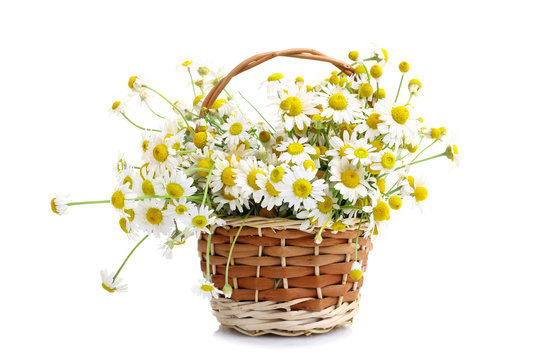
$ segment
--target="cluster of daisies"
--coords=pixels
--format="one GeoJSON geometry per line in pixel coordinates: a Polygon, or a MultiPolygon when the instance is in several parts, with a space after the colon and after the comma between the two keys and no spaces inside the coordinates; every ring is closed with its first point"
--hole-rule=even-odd
{"type": "MultiPolygon", "coordinates": [[[[410,102],[421,93],[422,85],[418,79],[407,79],[407,89],[401,89],[410,67],[406,61],[398,65],[401,76],[400,84],[392,96],[380,86],[388,56],[384,49],[378,49],[363,60],[355,50],[348,53],[354,70],[351,75],[335,71],[318,84],[306,84],[301,77],[289,81],[279,72],[269,76],[265,82],[271,114],[266,116],[257,111],[257,118],[247,117],[242,111],[239,103],[228,92],[207,107],[201,107],[208,92],[224,75],[188,61],[182,64],[191,80],[193,99],[189,105],[171,101],[137,77],[130,77],[128,84],[135,98],[155,115],[159,124],[150,130],[140,126],[127,113],[126,102],[116,101],[110,110],[141,130],[140,163],[131,164],[122,155],[116,164],[117,184],[109,200],[69,203],[66,197],[58,196],[51,200],[52,212],[64,214],[70,206],[93,203],[109,203],[118,215],[120,228],[128,237],[137,241],[136,248],[150,236],[159,239],[165,256],[170,258],[175,247],[225,224],[224,216],[253,216],[278,217],[303,220],[302,230],[316,232],[315,242],[323,241],[322,232],[326,229],[335,232],[366,226],[365,236],[378,235],[391,218],[392,211],[398,211],[405,202],[420,206],[429,194],[422,178],[415,179],[410,173],[411,166],[434,158],[443,157],[458,162],[458,148],[448,141],[446,128],[428,128],[410,102]],[[440,152],[430,156],[421,154],[435,144],[443,144],[440,152]],[[153,108],[156,101],[166,102],[168,112],[160,113],[153,108]],[[400,101],[399,92],[409,93],[400,101]]],[[[209,297],[231,296],[232,290],[228,283],[222,290],[214,287],[209,272],[197,290],[209,297]]],[[[102,272],[102,286],[109,292],[123,291],[128,287],[118,279],[121,268],[116,273],[102,272]]],[[[362,264],[355,262],[350,273],[354,280],[360,280],[362,264]]]]}

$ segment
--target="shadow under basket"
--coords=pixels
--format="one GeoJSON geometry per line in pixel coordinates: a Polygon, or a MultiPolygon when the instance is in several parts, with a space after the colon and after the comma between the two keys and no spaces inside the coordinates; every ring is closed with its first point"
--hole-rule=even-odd
{"type": "MultiPolygon", "coordinates": [[[[233,289],[231,298],[212,299],[211,306],[217,319],[223,326],[230,327],[246,335],[255,336],[270,334],[285,336],[310,335],[314,333],[325,333],[337,326],[351,322],[358,309],[363,276],[359,281],[354,281],[348,276],[355,257],[355,249],[358,227],[358,218],[355,225],[334,234],[327,230],[323,231],[323,240],[321,244],[314,243],[316,232],[307,232],[299,230],[302,221],[277,218],[252,217],[247,219],[235,243],[231,257],[228,282],[233,289]]],[[[231,245],[244,218],[231,217],[225,218],[227,226],[216,228],[211,238],[209,257],[211,280],[221,290],[225,284],[225,271],[231,245]]],[[[371,238],[363,238],[362,228],[358,240],[358,260],[365,271],[369,251],[372,247],[371,238]]],[[[206,273],[206,257],[208,234],[203,234],[198,243],[202,272],[206,273]]]]}

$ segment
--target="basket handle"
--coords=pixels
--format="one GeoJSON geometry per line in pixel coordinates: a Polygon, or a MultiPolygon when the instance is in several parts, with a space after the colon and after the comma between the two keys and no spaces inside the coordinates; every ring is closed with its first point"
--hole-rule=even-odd
{"type": "Polygon", "coordinates": [[[314,60],[327,62],[333,64],[345,74],[350,75],[354,73],[354,70],[352,66],[340,60],[332,58],[318,51],[312,49],[298,48],[261,53],[253,56],[245,60],[234,68],[212,88],[204,100],[201,108],[200,117],[202,117],[205,110],[211,107],[219,95],[234,76],[276,57],[280,56],[314,60]]]}

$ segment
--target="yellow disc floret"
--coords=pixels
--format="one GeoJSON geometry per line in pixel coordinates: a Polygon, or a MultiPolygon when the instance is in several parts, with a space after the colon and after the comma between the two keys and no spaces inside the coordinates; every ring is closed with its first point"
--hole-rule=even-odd
{"type": "Polygon", "coordinates": [[[416,201],[421,202],[419,201],[424,201],[427,197],[428,196],[428,192],[426,188],[421,186],[417,186],[414,191],[414,196],[416,201]]]}
{"type": "Polygon", "coordinates": [[[146,219],[149,223],[153,225],[157,225],[160,224],[163,218],[163,215],[160,209],[154,208],[149,208],[147,211],[146,215],[146,219]]]}
{"type": "Polygon", "coordinates": [[[269,181],[267,181],[265,187],[268,193],[272,196],[276,197],[280,195],[280,191],[276,190],[272,183],[269,181]]]}
{"type": "Polygon", "coordinates": [[[355,171],[351,169],[348,169],[343,172],[341,176],[341,182],[346,186],[349,188],[354,188],[360,184],[360,178],[359,174],[355,171]]]}
{"type": "Polygon", "coordinates": [[[376,184],[378,188],[381,192],[385,192],[386,182],[384,178],[381,178],[376,181],[376,184]]]}
{"type": "Polygon", "coordinates": [[[125,205],[125,197],[122,191],[118,190],[116,191],[115,191],[111,197],[111,203],[115,208],[119,209],[123,209],[125,205]]]}
{"type": "Polygon", "coordinates": [[[236,122],[231,125],[229,129],[230,134],[234,136],[238,135],[242,132],[243,128],[242,124],[238,122],[236,122]]]}
{"type": "Polygon", "coordinates": [[[207,133],[200,131],[202,132],[197,132],[193,137],[193,142],[196,147],[200,149],[202,149],[206,146],[208,137],[207,133]]]}
{"type": "Polygon", "coordinates": [[[170,183],[166,185],[166,189],[167,193],[170,197],[174,199],[178,199],[183,196],[184,192],[184,190],[182,186],[178,184],[174,183],[170,183]]]}
{"type": "Polygon", "coordinates": [[[349,59],[353,61],[356,61],[359,55],[358,51],[350,51],[348,55],[349,59]]]}
{"type": "Polygon", "coordinates": [[[381,164],[383,168],[388,169],[392,169],[394,166],[396,161],[395,156],[391,153],[385,153],[381,158],[381,164]]]}
{"type": "Polygon", "coordinates": [[[371,113],[366,121],[366,124],[372,129],[377,129],[379,123],[382,123],[382,120],[378,119],[380,118],[380,114],[376,113],[371,113]]]}
{"type": "Polygon", "coordinates": [[[402,201],[400,197],[396,195],[390,197],[388,203],[390,207],[394,210],[398,210],[400,209],[402,205],[402,201]]]}
{"type": "Polygon", "coordinates": [[[232,186],[236,185],[236,183],[235,179],[237,174],[235,172],[233,167],[229,167],[225,169],[224,169],[221,176],[222,183],[228,186],[232,186]]]}
{"type": "Polygon", "coordinates": [[[398,106],[393,108],[392,107],[391,114],[394,121],[401,125],[405,124],[409,117],[409,110],[404,106],[398,106]]]}
{"type": "Polygon", "coordinates": [[[304,179],[298,179],[292,184],[294,194],[298,197],[301,198],[306,198],[311,194],[312,186],[310,182],[304,179]]]}
{"type": "Polygon", "coordinates": [[[329,106],[333,109],[338,111],[345,110],[347,107],[347,101],[346,97],[342,94],[341,93],[337,93],[330,96],[328,102],[329,106]]]}
{"type": "MultiPolygon", "coordinates": [[[[197,164],[197,168],[206,169],[210,170],[214,162],[211,158],[204,158],[197,164]]],[[[207,177],[209,172],[210,171],[198,170],[197,169],[197,174],[198,174],[203,177],[207,177]]]]}
{"type": "Polygon", "coordinates": [[[373,93],[373,87],[368,83],[363,83],[360,88],[359,92],[361,97],[366,98],[372,95],[373,93]]]}
{"type": "Polygon", "coordinates": [[[388,220],[390,216],[389,213],[389,208],[387,204],[381,201],[376,204],[378,205],[373,208],[373,212],[374,220],[377,221],[383,221],[388,220]]]}
{"type": "Polygon", "coordinates": [[[207,223],[207,218],[201,215],[197,215],[199,216],[195,216],[192,220],[192,224],[197,227],[199,228],[203,228],[207,223]]]}
{"type": "Polygon", "coordinates": [[[287,150],[289,154],[293,155],[297,155],[303,152],[304,150],[304,146],[300,143],[292,143],[288,146],[287,150]]]}
{"type": "Polygon", "coordinates": [[[154,147],[153,152],[153,156],[156,161],[162,162],[166,161],[169,155],[168,147],[163,144],[159,144],[154,147]]]}
{"type": "Polygon", "coordinates": [[[285,171],[284,170],[282,167],[275,167],[271,172],[270,176],[270,180],[274,183],[282,182],[281,181],[282,179],[285,171]]]}
{"type": "Polygon", "coordinates": [[[281,80],[284,76],[280,73],[275,73],[271,75],[266,79],[270,82],[273,81],[277,81],[281,80]]]}
{"type": "Polygon", "coordinates": [[[256,190],[260,190],[260,188],[256,183],[258,173],[264,176],[264,172],[260,170],[255,169],[250,172],[247,177],[247,182],[249,186],[256,190]]]}
{"type": "Polygon", "coordinates": [[[381,77],[383,73],[382,67],[380,65],[374,64],[376,65],[372,65],[370,69],[370,73],[373,78],[377,79],[381,77]]]}
{"type": "Polygon", "coordinates": [[[333,203],[332,199],[328,196],[323,196],[323,198],[324,200],[317,203],[317,206],[320,212],[325,213],[329,213],[333,208],[333,203]]]}
{"type": "Polygon", "coordinates": [[[407,73],[409,71],[410,67],[409,63],[405,61],[402,61],[399,65],[399,70],[403,73],[407,73]]]}

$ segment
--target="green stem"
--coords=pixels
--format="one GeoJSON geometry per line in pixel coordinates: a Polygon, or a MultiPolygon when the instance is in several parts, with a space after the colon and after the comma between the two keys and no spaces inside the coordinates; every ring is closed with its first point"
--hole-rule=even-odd
{"type": "Polygon", "coordinates": [[[181,109],[180,109],[174,104],[170,101],[163,95],[154,89],[144,84],[141,86],[153,92],[162,98],[170,105],[175,109],[178,111],[185,123],[187,129],[190,131],[194,132],[194,131],[189,125],[186,119],[183,114],[181,109]]]}
{"type": "Polygon", "coordinates": [[[404,74],[402,74],[398,89],[396,97],[394,102],[397,102],[399,95],[402,84],[404,78],[404,74]]]}
{"type": "Polygon", "coordinates": [[[255,110],[268,125],[275,133],[276,131],[276,130],[267,120],[258,110],[258,109],[245,98],[241,92],[239,92],[239,95],[255,110]]]}
{"type": "Polygon", "coordinates": [[[425,148],[423,149],[414,157],[412,161],[414,162],[422,153],[430,147],[436,142],[439,140],[435,139],[434,141],[425,148]]]}
{"type": "Polygon", "coordinates": [[[113,282],[115,281],[117,277],[120,273],[123,268],[133,253],[139,246],[139,245],[147,239],[149,235],[147,235],[141,239],[135,246],[128,255],[113,277],[113,282]]]}
{"type": "Polygon", "coordinates": [[[235,243],[244,225],[246,220],[253,210],[253,207],[246,215],[243,220],[236,235],[231,244],[231,248],[230,249],[226,266],[225,280],[225,284],[228,284],[228,272],[231,258],[235,243]]]}
{"type": "Polygon", "coordinates": [[[202,171],[209,172],[210,170],[206,168],[191,168],[193,169],[189,169],[184,172],[186,173],[184,174],[189,175],[194,172],[198,171],[202,171]]]}
{"type": "Polygon", "coordinates": [[[160,118],[165,119],[166,119],[165,117],[159,114],[152,109],[149,104],[148,101],[145,101],[145,103],[147,107],[152,113],[160,118]]]}
{"type": "Polygon", "coordinates": [[[189,67],[187,67],[187,68],[190,78],[191,83],[194,96],[195,98],[197,95],[195,89],[193,78],[189,67]]]}
{"type": "Polygon", "coordinates": [[[407,166],[409,166],[420,163],[437,158],[442,156],[446,156],[446,154],[444,151],[443,153],[436,155],[414,162],[410,163],[406,165],[404,165],[395,169],[396,170],[398,170],[407,166]]]}
{"type": "Polygon", "coordinates": [[[110,203],[110,200],[100,200],[96,201],[90,201],[76,202],[72,202],[65,204],[68,206],[80,205],[89,204],[97,204],[106,203],[110,203]]]}
{"type": "Polygon", "coordinates": [[[145,128],[140,126],[136,124],[127,117],[124,112],[120,112],[121,115],[130,123],[134,126],[142,130],[148,131],[161,132],[161,130],[145,128]]]}
{"type": "Polygon", "coordinates": [[[357,262],[357,261],[358,255],[357,257],[358,251],[358,243],[360,231],[361,228],[364,215],[364,213],[363,211],[360,218],[360,222],[358,227],[356,239],[355,254],[355,262],[357,262]]]}
{"type": "Polygon", "coordinates": [[[210,169],[209,172],[209,173],[207,176],[206,182],[203,199],[202,200],[202,205],[206,204],[205,203],[208,191],[209,184],[211,175],[214,169],[215,165],[215,162],[210,169]]]}
{"type": "Polygon", "coordinates": [[[410,102],[414,94],[412,93],[411,93],[407,102],[407,105],[411,103],[410,102]]]}
{"type": "Polygon", "coordinates": [[[207,243],[206,256],[206,277],[207,281],[210,281],[210,262],[209,257],[211,244],[211,240],[214,230],[214,225],[212,225],[210,231],[210,232],[207,243]]]}

